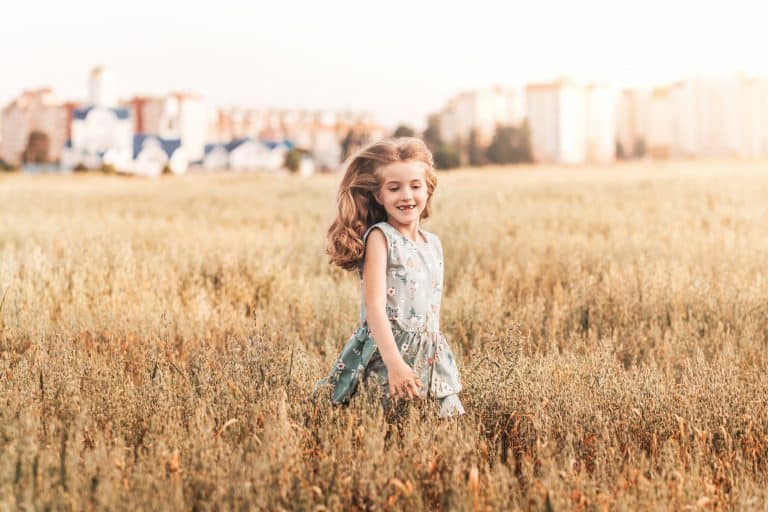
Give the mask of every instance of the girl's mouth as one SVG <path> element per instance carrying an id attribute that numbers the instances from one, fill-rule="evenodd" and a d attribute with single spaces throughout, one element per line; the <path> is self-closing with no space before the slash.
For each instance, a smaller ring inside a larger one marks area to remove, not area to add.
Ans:
<path id="1" fill-rule="evenodd" d="M 396 208 L 402 211 L 406 211 L 414 209 L 416 205 L 415 204 L 413 205 L 399 206 Z"/>

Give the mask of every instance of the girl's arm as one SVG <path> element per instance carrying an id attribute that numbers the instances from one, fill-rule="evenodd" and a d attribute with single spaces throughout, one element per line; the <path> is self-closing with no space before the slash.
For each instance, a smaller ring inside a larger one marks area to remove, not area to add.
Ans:
<path id="1" fill-rule="evenodd" d="M 386 287 L 387 243 L 384 234 L 378 229 L 373 229 L 367 238 L 363 265 L 362 282 L 367 324 L 387 369 L 389 384 L 389 391 L 392 396 L 418 396 L 421 385 L 414 372 L 403 359 L 396 345 L 390 324 L 386 314 Z"/>

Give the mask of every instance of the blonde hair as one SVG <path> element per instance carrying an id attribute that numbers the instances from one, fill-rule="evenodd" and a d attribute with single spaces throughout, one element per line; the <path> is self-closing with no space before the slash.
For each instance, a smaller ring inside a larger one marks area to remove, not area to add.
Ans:
<path id="1" fill-rule="evenodd" d="M 417 161 L 425 164 L 425 178 L 428 195 L 425 207 L 419 218 L 424 220 L 430 216 L 432 195 L 437 184 L 432 154 L 423 141 L 413 137 L 402 137 L 385 139 L 372 144 L 356 153 L 349 162 L 339 188 L 337 198 L 338 213 L 327 233 L 327 251 L 331 262 L 346 270 L 357 269 L 363 257 L 364 247 L 362 238 L 366 230 L 372 225 L 387 219 L 387 215 L 383 206 L 376 201 L 375 194 L 380 190 L 382 178 L 380 170 L 383 166 L 396 162 Z"/>

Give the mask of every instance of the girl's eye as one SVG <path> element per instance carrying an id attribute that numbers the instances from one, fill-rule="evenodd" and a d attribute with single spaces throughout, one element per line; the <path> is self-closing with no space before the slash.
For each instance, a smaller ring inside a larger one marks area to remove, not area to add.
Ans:
<path id="1" fill-rule="evenodd" d="M 399 190 L 396 188 L 391 188 L 388 190 L 393 192 Z"/>

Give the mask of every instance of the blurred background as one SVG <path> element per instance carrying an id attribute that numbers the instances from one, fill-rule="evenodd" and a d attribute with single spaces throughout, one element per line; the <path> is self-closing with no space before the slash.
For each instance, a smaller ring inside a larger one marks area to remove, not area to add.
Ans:
<path id="1" fill-rule="evenodd" d="M 768 156 L 768 32 L 764 27 L 768 6 L 754 2 L 610 2 L 606 1 L 501 3 L 497 2 L 296 2 L 151 2 L 144 0 L 123 4 L 78 0 L 64 3 L 28 2 L 4 8 L 0 65 L 0 168 L 27 172 L 93 170 L 151 176 L 227 170 L 312 173 L 338 171 L 349 154 L 370 141 L 393 134 L 422 136 L 434 152 L 438 168 L 528 162 L 601 165 L 623 159 L 728 158 L 750 159 Z"/>

